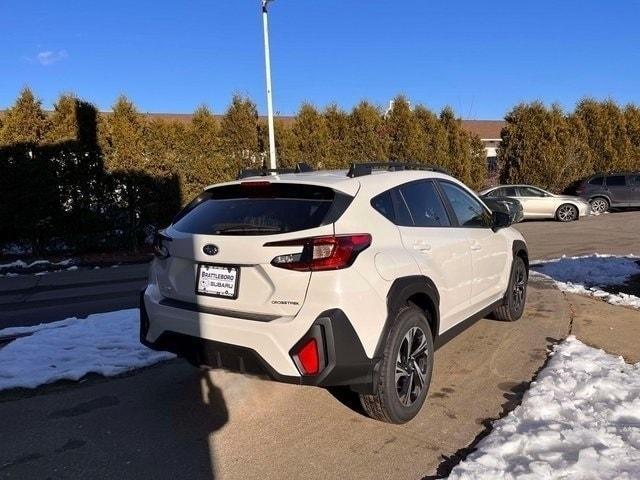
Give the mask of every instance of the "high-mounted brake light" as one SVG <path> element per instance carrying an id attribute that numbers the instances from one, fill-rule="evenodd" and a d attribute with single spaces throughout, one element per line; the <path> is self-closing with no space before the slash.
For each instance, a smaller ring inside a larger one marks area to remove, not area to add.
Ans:
<path id="1" fill-rule="evenodd" d="M 371 234 L 352 234 L 350 235 L 323 236 L 265 243 L 266 247 L 302 246 L 302 252 L 279 255 L 272 260 L 271 264 L 277 267 L 300 271 L 321 271 L 343 269 L 352 265 L 360 252 L 364 250 L 370 246 L 372 239 Z"/>
<path id="2" fill-rule="evenodd" d="M 240 183 L 241 187 L 246 187 L 250 188 L 255 187 L 265 187 L 269 186 L 273 183 L 269 181 L 245 181 L 247 182 L 242 182 Z"/>

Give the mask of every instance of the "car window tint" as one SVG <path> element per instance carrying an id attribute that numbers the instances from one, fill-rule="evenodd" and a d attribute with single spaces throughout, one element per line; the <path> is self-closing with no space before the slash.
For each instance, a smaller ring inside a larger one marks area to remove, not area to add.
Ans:
<path id="1" fill-rule="evenodd" d="M 532 187 L 518 187 L 518 188 L 520 195 L 518 196 L 527 197 L 543 197 L 546 195 L 542 191 Z"/>
<path id="2" fill-rule="evenodd" d="M 640 175 L 632 175 L 630 176 L 629 177 L 629 184 L 632 185 L 636 186 L 640 186 Z"/>
<path id="3" fill-rule="evenodd" d="M 497 188 L 487 193 L 485 196 L 490 197 L 496 197 L 503 196 L 503 189 L 501 188 Z"/>
<path id="4" fill-rule="evenodd" d="M 429 181 L 423 182 L 416 182 L 404 185 L 398 188 L 408 207 L 415 226 L 420 227 L 427 227 L 450 226 L 450 222 L 443 204 L 433 182 Z"/>
<path id="5" fill-rule="evenodd" d="M 505 187 L 501 190 L 503 191 L 503 196 L 512 197 L 518 196 L 517 193 L 516 188 L 514 187 Z"/>
<path id="6" fill-rule="evenodd" d="M 602 186 L 603 182 L 603 178 L 602 176 L 598 176 L 591 179 L 588 183 L 591 185 Z"/>
<path id="7" fill-rule="evenodd" d="M 607 186 L 624 186 L 625 184 L 625 176 L 621 175 L 617 175 L 619 176 L 608 176 L 606 180 L 607 184 Z"/>
<path id="8" fill-rule="evenodd" d="M 239 184 L 235 184 L 217 187 L 207 190 L 178 214 L 174 220 L 173 227 L 180 232 L 210 235 L 233 235 L 238 236 L 265 235 L 292 232 L 315 228 L 321 225 L 329 215 L 337 195 L 332 189 L 320 186 L 262 182 L 247 182 Z"/>
<path id="9" fill-rule="evenodd" d="M 462 188 L 454 184 L 447 182 L 440 182 L 444 192 L 456 216 L 460 226 L 465 227 L 485 228 L 490 227 L 492 223 L 491 216 L 487 210 L 472 196 Z"/>
<path id="10" fill-rule="evenodd" d="M 384 216 L 390 221 L 395 223 L 395 217 L 393 205 L 390 190 L 378 195 L 371 200 L 372 207 Z"/>

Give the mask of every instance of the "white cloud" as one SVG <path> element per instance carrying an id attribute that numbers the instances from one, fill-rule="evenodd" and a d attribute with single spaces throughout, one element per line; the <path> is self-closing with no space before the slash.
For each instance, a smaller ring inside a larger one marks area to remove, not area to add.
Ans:
<path id="1" fill-rule="evenodd" d="M 68 54 L 66 50 L 61 50 L 57 51 L 43 51 L 38 53 L 35 58 L 37 62 L 44 66 L 48 66 L 68 58 Z"/>

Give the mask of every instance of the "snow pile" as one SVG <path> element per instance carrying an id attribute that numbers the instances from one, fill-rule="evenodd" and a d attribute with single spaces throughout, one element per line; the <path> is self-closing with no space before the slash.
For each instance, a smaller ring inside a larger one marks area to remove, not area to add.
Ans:
<path id="1" fill-rule="evenodd" d="M 173 354 L 151 350 L 139 344 L 139 313 L 138 308 L 91 315 L 85 319 L 72 318 L 56 322 L 30 327 L 16 327 L 0 330 L 0 337 L 34 333 L 14 340 L 0 349 L 0 390 L 20 387 L 33 388 L 60 380 L 78 380 L 88 373 L 96 373 L 107 376 L 111 376 L 173 358 Z"/>
<path id="2" fill-rule="evenodd" d="M 640 479 L 640 363 L 633 365 L 626 364 L 622 359 L 585 345 L 572 336 L 557 347 L 548 365 L 540 374 L 524 397 L 522 404 L 507 416 L 495 422 L 492 432 L 477 444 L 477 450 L 455 468 L 449 478 L 462 480 L 479 479 Z"/>
<path id="3" fill-rule="evenodd" d="M 622 305 L 640 309 L 640 297 L 621 292 L 615 293 L 607 292 L 603 288 L 622 285 L 628 282 L 633 277 L 640 274 L 639 258 L 632 255 L 626 256 L 619 256 L 595 254 L 590 256 L 563 257 L 553 260 L 533 264 L 530 268 L 553 279 L 561 290 L 569 292 L 597 297 L 615 305 Z"/>

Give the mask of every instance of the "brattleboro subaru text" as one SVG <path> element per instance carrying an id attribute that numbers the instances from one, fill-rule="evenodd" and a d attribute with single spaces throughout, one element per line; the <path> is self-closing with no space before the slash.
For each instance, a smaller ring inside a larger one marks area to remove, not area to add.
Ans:
<path id="1" fill-rule="evenodd" d="M 210 186 L 177 215 L 170 226 L 156 234 L 148 287 L 141 293 L 141 341 L 150 348 L 174 352 L 193 364 L 263 376 L 284 382 L 325 387 L 347 386 L 358 395 L 366 413 L 375 419 L 396 423 L 407 422 L 419 412 L 427 396 L 436 349 L 474 321 L 490 314 L 501 320 L 517 320 L 524 311 L 528 274 L 528 251 L 522 236 L 510 226 L 509 214 L 490 211 L 479 197 L 458 180 L 436 169 L 389 164 L 354 164 L 349 171 L 300 171 L 296 173 L 261 172 L 232 182 Z"/>

